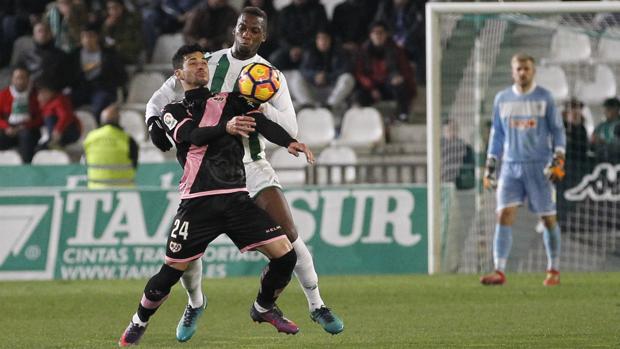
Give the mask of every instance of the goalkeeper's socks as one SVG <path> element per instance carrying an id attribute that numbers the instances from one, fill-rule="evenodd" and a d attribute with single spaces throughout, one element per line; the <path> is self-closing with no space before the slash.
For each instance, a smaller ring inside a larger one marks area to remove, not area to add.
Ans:
<path id="1" fill-rule="evenodd" d="M 494 254 L 494 261 L 495 269 L 503 272 L 505 270 L 508 257 L 510 253 L 512 242 L 512 227 L 503 225 L 497 224 L 495 230 L 493 256 Z"/>
<path id="2" fill-rule="evenodd" d="M 556 223 L 552 229 L 545 228 L 543 235 L 543 239 L 548 261 L 548 270 L 559 270 L 559 259 L 561 243 L 561 234 L 559 224 Z"/>

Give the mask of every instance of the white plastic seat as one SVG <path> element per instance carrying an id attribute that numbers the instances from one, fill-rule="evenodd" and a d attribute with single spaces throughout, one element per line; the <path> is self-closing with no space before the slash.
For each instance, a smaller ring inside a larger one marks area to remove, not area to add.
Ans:
<path id="1" fill-rule="evenodd" d="M 138 158 L 138 162 L 141 163 L 161 163 L 166 161 L 165 157 L 163 153 L 156 148 L 152 148 L 148 147 L 150 148 L 140 148 Z"/>
<path id="2" fill-rule="evenodd" d="M 71 163 L 69 155 L 65 151 L 59 150 L 41 150 L 36 152 L 32 160 L 32 165 L 63 165 Z"/>
<path id="3" fill-rule="evenodd" d="M 80 120 L 82 127 L 81 140 L 83 140 L 89 132 L 97 128 L 98 127 L 96 119 L 92 112 L 85 110 L 75 110 L 76 117 Z"/>
<path id="4" fill-rule="evenodd" d="M 16 150 L 3 150 L 5 151 L 0 151 L 0 166 L 15 165 L 19 165 L 23 164 L 22 158 Z"/>
<path id="5" fill-rule="evenodd" d="M 278 148 L 273 153 L 270 159 L 270 161 L 277 174 L 281 184 L 304 184 L 306 179 L 305 167 L 307 166 L 307 160 L 304 154 L 300 154 L 298 158 L 289 153 L 287 149 L 283 148 Z"/>
<path id="6" fill-rule="evenodd" d="M 143 115 L 134 110 L 124 109 L 120 111 L 120 118 L 119 122 L 121 127 L 138 143 L 143 143 L 146 139 L 146 127 Z"/>
<path id="7" fill-rule="evenodd" d="M 620 28 L 616 27 L 611 27 L 606 30 L 602 35 L 600 40 L 598 44 L 597 53 L 597 57 L 598 61 L 604 62 L 615 63 L 620 63 Z"/>
<path id="8" fill-rule="evenodd" d="M 552 62 L 563 63 L 573 63 L 586 60 L 591 57 L 591 46 L 589 37 L 585 34 L 573 31 L 568 28 L 559 28 L 552 37 L 551 46 L 551 55 L 550 59 Z"/>
<path id="9" fill-rule="evenodd" d="M 355 152 L 352 148 L 344 146 L 330 146 L 321 152 L 317 160 L 317 165 L 331 165 L 331 174 L 330 178 L 332 184 L 351 183 L 355 182 L 356 176 L 356 170 L 354 166 L 357 162 L 357 156 Z M 317 169 L 318 183 L 320 184 L 326 184 L 328 181 L 328 168 L 321 166 Z M 343 179 L 342 172 L 344 166 L 344 177 Z"/>
<path id="10" fill-rule="evenodd" d="M 606 65 L 600 65 L 595 66 L 594 81 L 587 81 L 580 79 L 577 80 L 575 84 L 575 95 L 586 104 L 601 104 L 605 99 L 613 97 L 616 95 L 616 81 L 612 70 Z"/>
<path id="11" fill-rule="evenodd" d="M 172 58 L 174 54 L 184 43 L 184 41 L 182 33 L 175 33 L 173 34 L 163 34 L 158 37 L 156 42 L 150 64 L 146 64 L 144 68 L 146 70 L 168 71 L 172 71 Z"/>
<path id="12" fill-rule="evenodd" d="M 166 79 L 163 74 L 156 72 L 143 73 L 139 73 L 133 76 L 130 82 L 127 100 L 124 107 L 141 111 L 145 111 L 146 105 L 154 92 L 162 86 Z"/>
<path id="13" fill-rule="evenodd" d="M 352 107 L 344 113 L 341 129 L 341 135 L 336 141 L 336 145 L 343 145 L 358 148 L 369 148 L 384 141 L 384 128 L 381 115 L 375 108 L 369 107 L 360 108 L 356 107 Z"/>
<path id="14" fill-rule="evenodd" d="M 299 130 L 298 139 L 312 148 L 323 148 L 329 145 L 334 140 L 335 136 L 334 118 L 332 114 L 328 109 L 322 108 L 315 109 L 302 109 L 297 115 L 297 119 Z"/>
<path id="15" fill-rule="evenodd" d="M 566 75 L 563 69 L 558 66 L 541 66 L 537 68 L 536 75 L 536 83 L 549 90 L 552 94 L 557 103 L 566 100 L 569 95 L 569 89 Z"/>

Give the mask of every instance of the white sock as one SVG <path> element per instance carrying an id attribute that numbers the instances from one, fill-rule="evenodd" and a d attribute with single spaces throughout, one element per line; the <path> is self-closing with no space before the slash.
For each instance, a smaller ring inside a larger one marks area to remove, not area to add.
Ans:
<path id="1" fill-rule="evenodd" d="M 294 269 L 294 272 L 306 296 L 308 302 L 309 310 L 312 311 L 319 308 L 324 305 L 324 303 L 320 295 L 318 284 L 318 277 L 314 268 L 312 257 L 304 242 L 301 238 L 297 238 L 292 244 L 297 256 L 297 262 Z"/>
<path id="2" fill-rule="evenodd" d="M 142 327 L 146 326 L 147 324 L 147 322 L 145 322 L 141 321 L 137 313 L 135 313 L 132 318 L 132 322 L 135 324 L 137 324 Z"/>
<path id="3" fill-rule="evenodd" d="M 181 282 L 183 286 L 186 290 L 189 298 L 188 303 L 193 308 L 197 308 L 202 306 L 204 301 L 201 287 L 202 277 L 202 262 L 200 258 L 189 263 L 188 269 L 186 270 L 181 278 Z"/>
<path id="4" fill-rule="evenodd" d="M 255 309 L 259 311 L 260 313 L 264 313 L 270 310 L 265 308 L 264 308 L 260 306 L 257 302 L 256 300 L 254 303 L 254 305 Z"/>

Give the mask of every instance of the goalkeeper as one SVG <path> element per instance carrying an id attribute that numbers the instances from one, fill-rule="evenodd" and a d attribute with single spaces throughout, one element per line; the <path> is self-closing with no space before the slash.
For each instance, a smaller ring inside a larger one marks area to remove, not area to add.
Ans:
<path id="1" fill-rule="evenodd" d="M 524 54 L 515 54 L 511 60 L 513 85 L 497 94 L 494 101 L 492 126 L 485 173 L 483 181 L 486 188 L 497 188 L 497 218 L 493 246 L 493 252 L 495 271 L 480 278 L 483 285 L 500 285 L 506 283 L 505 270 L 512 243 L 512 226 L 515 220 L 518 206 L 522 205 L 527 198 L 530 210 L 540 216 L 545 226 L 543 237 L 548 262 L 546 278 L 543 283 L 546 287 L 560 284 L 559 264 L 560 246 L 560 229 L 557 223 L 554 183 L 564 178 L 564 158 L 566 141 L 563 123 L 550 92 L 534 82 L 535 62 L 531 56 Z M 501 172 L 497 176 L 498 162 L 502 160 Z"/>

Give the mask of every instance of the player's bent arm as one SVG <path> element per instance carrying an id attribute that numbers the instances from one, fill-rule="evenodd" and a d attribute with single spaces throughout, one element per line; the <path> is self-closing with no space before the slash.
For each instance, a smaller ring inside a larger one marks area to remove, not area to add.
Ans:
<path id="1" fill-rule="evenodd" d="M 175 100 L 183 98 L 183 95 L 178 93 L 176 87 L 177 82 L 175 76 L 170 76 L 159 89 L 154 92 L 152 96 L 147 103 L 146 108 L 145 121 L 154 116 L 161 116 L 163 108 L 170 103 Z"/>
<path id="2" fill-rule="evenodd" d="M 281 85 L 279 90 L 269 102 L 269 103 L 262 103 L 259 109 L 267 118 L 276 123 L 286 130 L 287 133 L 293 137 L 297 137 L 298 129 L 296 115 L 291 98 L 286 79 L 282 73 L 280 73 L 281 77 Z"/>
<path id="3" fill-rule="evenodd" d="M 487 157 L 493 157 L 497 159 L 501 158 L 503 152 L 504 138 L 505 138 L 504 131 L 499 112 L 497 98 L 494 107 L 493 119 L 489 139 L 489 144 L 488 148 Z"/>
<path id="4" fill-rule="evenodd" d="M 251 112 L 246 115 L 254 117 L 256 124 L 256 130 L 271 142 L 283 147 L 288 147 L 292 143 L 297 141 L 288 134 L 286 130 L 278 124 L 266 118 L 266 116 L 259 112 Z"/>

